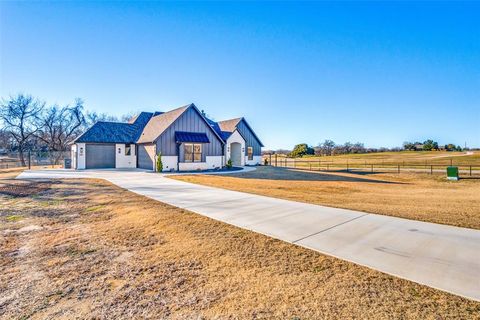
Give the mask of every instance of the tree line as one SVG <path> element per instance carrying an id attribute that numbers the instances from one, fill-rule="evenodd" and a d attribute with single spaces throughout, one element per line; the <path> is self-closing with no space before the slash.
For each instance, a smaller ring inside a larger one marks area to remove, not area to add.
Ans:
<path id="1" fill-rule="evenodd" d="M 415 151 L 433 151 L 437 150 L 456 151 L 461 151 L 463 150 L 461 146 L 453 144 L 446 144 L 443 146 L 439 146 L 438 142 L 430 139 L 423 142 L 424 143 L 418 142 L 404 142 L 403 146 L 404 150 Z"/>
<path id="2" fill-rule="evenodd" d="M 62 156 L 61 152 L 69 150 L 69 145 L 89 127 L 98 121 L 120 121 L 125 122 L 132 118 L 130 114 L 123 116 L 119 119 L 113 116 L 102 113 L 91 112 L 84 109 L 84 101 L 78 98 L 71 104 L 60 106 L 56 104 L 50 105 L 28 94 L 18 94 L 0 101 L 0 148 L 6 152 L 17 152 L 22 166 L 26 166 L 26 151 L 52 151 L 53 160 L 56 165 Z"/>
<path id="3" fill-rule="evenodd" d="M 462 151 L 462 148 L 453 144 L 447 144 L 443 146 L 439 146 L 437 142 L 430 139 L 423 142 L 424 143 L 418 142 L 413 143 L 409 142 L 405 142 L 402 147 L 387 148 L 383 147 L 379 148 L 369 148 L 365 147 L 364 143 L 358 142 L 354 143 L 348 142 L 341 144 L 337 144 L 333 141 L 328 139 L 323 142 L 316 145 L 318 146 L 310 146 L 306 143 L 296 144 L 292 150 L 279 149 L 274 151 L 272 150 L 265 150 L 263 154 L 284 154 L 290 157 L 301 157 L 310 155 L 323 156 L 327 156 L 347 154 L 355 154 L 375 152 L 385 152 L 389 151 L 393 152 L 406 151 L 432 151 L 436 150 L 457 151 Z"/>

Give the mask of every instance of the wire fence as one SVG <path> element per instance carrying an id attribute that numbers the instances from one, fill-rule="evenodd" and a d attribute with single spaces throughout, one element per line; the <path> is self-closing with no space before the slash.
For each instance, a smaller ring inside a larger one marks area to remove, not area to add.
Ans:
<path id="1" fill-rule="evenodd" d="M 24 154 L 24 163 L 22 163 L 19 153 L 16 152 L 12 153 L 0 154 L 0 169 L 5 169 L 21 167 L 46 166 L 54 166 L 63 165 L 63 161 L 70 158 L 70 152 L 66 151 L 26 151 Z"/>
<path id="2" fill-rule="evenodd" d="M 362 161 L 355 161 L 351 162 L 347 160 L 343 161 L 325 161 L 314 159 L 304 160 L 306 159 L 279 157 L 275 157 L 275 155 L 269 155 L 264 157 L 264 163 L 272 166 L 313 171 L 335 171 L 358 172 L 368 172 L 372 173 L 385 172 L 401 173 L 412 172 L 416 172 L 433 174 L 442 172 L 445 173 L 448 166 L 457 166 L 460 174 L 471 176 L 480 175 L 480 163 L 456 163 L 451 159 L 442 163 L 432 163 L 427 161 L 423 162 L 408 162 L 404 161 L 400 162 L 384 161 L 372 162 Z"/>

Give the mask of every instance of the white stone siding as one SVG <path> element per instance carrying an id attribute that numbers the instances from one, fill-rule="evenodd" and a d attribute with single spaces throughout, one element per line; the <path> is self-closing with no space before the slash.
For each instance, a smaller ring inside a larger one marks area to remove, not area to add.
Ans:
<path id="1" fill-rule="evenodd" d="M 245 141 L 238 131 L 236 129 L 230 136 L 227 140 L 224 147 L 225 147 L 225 164 L 231 157 L 231 144 L 236 142 L 241 144 L 241 151 L 243 155 L 245 151 Z M 245 161 L 244 157 L 241 157 L 241 166 L 245 165 Z"/>
<path id="2" fill-rule="evenodd" d="M 248 156 L 245 156 L 245 161 L 246 165 L 257 165 L 261 164 L 262 160 L 262 156 L 253 156 L 253 160 L 248 160 Z"/>
<path id="3" fill-rule="evenodd" d="M 205 170 L 210 169 L 207 162 L 183 162 L 179 163 L 179 170 L 182 171 L 188 171 Z"/>
<path id="4" fill-rule="evenodd" d="M 177 172 L 177 168 L 178 156 L 162 156 L 163 171 L 172 171 L 172 169 Z M 156 164 L 155 165 L 156 167 Z"/>
<path id="5" fill-rule="evenodd" d="M 75 144 L 77 145 L 77 168 L 75 169 L 85 169 L 86 167 L 86 147 L 85 143 L 79 143 Z"/>
<path id="6" fill-rule="evenodd" d="M 116 144 L 115 147 L 115 167 L 118 168 L 136 168 L 136 161 L 135 144 L 130 144 L 131 150 L 131 155 L 129 156 L 125 155 L 125 144 Z"/>
<path id="7" fill-rule="evenodd" d="M 206 156 L 206 160 L 208 169 L 211 169 L 222 168 L 223 164 L 223 156 Z"/>

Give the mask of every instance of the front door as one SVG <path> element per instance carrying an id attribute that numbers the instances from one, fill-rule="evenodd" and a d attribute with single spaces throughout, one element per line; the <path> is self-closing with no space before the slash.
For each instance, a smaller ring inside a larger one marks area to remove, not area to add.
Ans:
<path id="1" fill-rule="evenodd" d="M 242 164 L 241 159 L 242 153 L 241 148 L 241 144 L 236 142 L 235 143 L 231 143 L 230 149 L 231 151 L 231 156 L 232 164 L 235 166 L 241 166 Z"/>

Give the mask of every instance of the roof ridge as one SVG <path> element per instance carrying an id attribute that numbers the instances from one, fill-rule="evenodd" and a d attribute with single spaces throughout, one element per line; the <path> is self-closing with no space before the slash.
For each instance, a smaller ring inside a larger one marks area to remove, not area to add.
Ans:
<path id="1" fill-rule="evenodd" d="M 221 122 L 225 122 L 229 121 L 238 120 L 244 119 L 244 117 L 237 117 L 239 118 L 235 118 L 223 120 L 217 121 L 218 123 Z"/>

